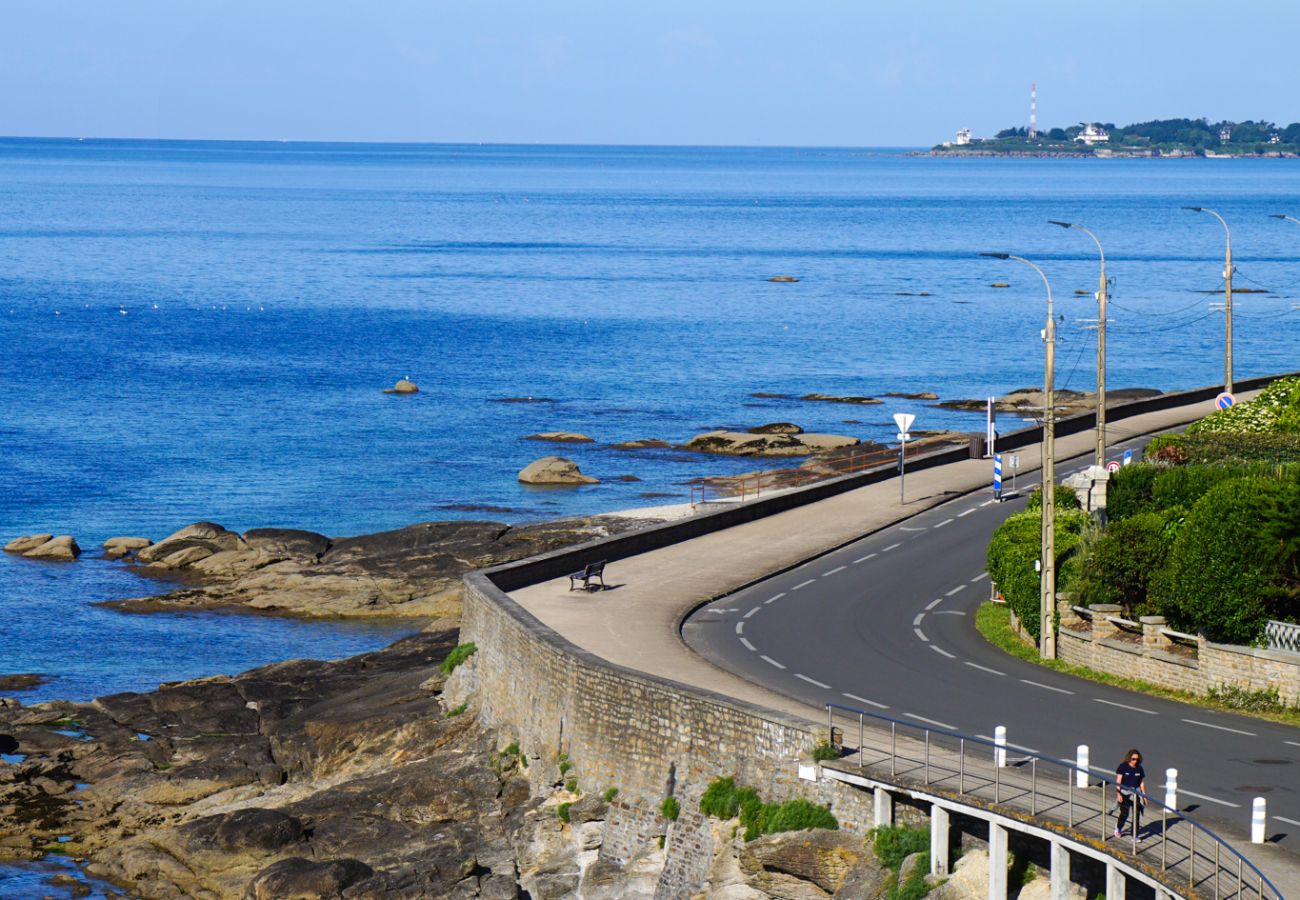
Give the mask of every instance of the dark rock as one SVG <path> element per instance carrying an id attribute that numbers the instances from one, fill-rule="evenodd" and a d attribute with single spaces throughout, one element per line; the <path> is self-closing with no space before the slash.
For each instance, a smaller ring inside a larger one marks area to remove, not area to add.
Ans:
<path id="1" fill-rule="evenodd" d="M 340 896 L 345 889 L 374 875 L 374 870 L 358 860 L 348 858 L 317 862 L 298 857 L 293 857 L 272 864 L 260 872 L 250 885 L 248 895 L 251 900 L 323 900 Z"/>
<path id="2" fill-rule="evenodd" d="M 886 392 L 883 396 L 913 400 L 923 400 L 930 401 L 939 399 L 939 395 L 933 392 L 925 391 L 920 392 L 909 393 L 901 392 Z"/>
<path id="3" fill-rule="evenodd" d="M 207 551 L 204 556 L 227 550 L 242 550 L 247 548 L 240 536 L 218 524 L 206 522 L 198 522 L 183 528 L 155 544 L 138 550 L 135 557 L 139 560 L 148 563 L 155 563 L 186 550 L 199 549 Z"/>
<path id="4" fill-rule="evenodd" d="M 304 530 L 273 528 L 261 528 L 244 532 L 243 539 L 250 549 L 261 550 L 273 555 L 291 557 L 297 556 L 319 558 L 330 548 L 330 539 L 324 535 Z"/>
<path id="5" fill-rule="evenodd" d="M 748 429 L 748 433 L 755 434 L 802 434 L 803 430 L 800 426 L 786 422 L 777 422 L 759 426 Z"/>
<path id="6" fill-rule="evenodd" d="M 0 675 L 0 691 L 6 691 L 13 692 L 31 690 L 49 681 L 48 676 L 37 674 L 12 674 L 10 675 Z"/>
<path id="7" fill-rule="evenodd" d="M 303 838 L 304 830 L 302 820 L 277 810 L 253 807 L 239 810 L 225 815 L 215 831 L 216 843 L 228 852 L 251 850 L 270 852 L 278 850 Z"/>
<path id="8" fill-rule="evenodd" d="M 799 397 L 800 400 L 807 401 L 842 403 L 865 405 L 874 405 L 884 403 L 877 398 L 866 396 L 838 396 L 819 393 L 811 393 Z"/>
<path id="9" fill-rule="evenodd" d="M 668 442 L 657 439 L 640 439 L 622 442 L 611 445 L 611 449 L 628 450 L 653 449 L 665 449 L 671 446 Z"/>
<path id="10" fill-rule="evenodd" d="M 767 281 L 775 283 L 795 283 L 799 281 L 798 277 L 787 275 L 777 275 L 768 278 Z"/>

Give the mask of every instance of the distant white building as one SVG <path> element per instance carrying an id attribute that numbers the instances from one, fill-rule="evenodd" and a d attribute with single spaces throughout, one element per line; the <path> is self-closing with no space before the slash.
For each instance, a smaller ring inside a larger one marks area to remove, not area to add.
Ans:
<path id="1" fill-rule="evenodd" d="M 956 133 L 956 145 L 961 146 L 970 145 L 972 142 L 972 133 L 970 128 L 959 128 Z"/>
<path id="2" fill-rule="evenodd" d="M 1279 134 L 1275 132 L 1270 134 L 1268 141 L 1269 144 L 1278 144 L 1282 142 Z"/>
<path id="3" fill-rule="evenodd" d="M 1111 139 L 1108 131 L 1095 123 L 1087 123 L 1082 131 L 1075 137 L 1075 141 L 1084 143 L 1090 146 L 1094 144 L 1107 142 Z"/>
<path id="4" fill-rule="evenodd" d="M 1221 144 L 1229 144 L 1232 138 L 1232 129 L 1229 127 L 1223 127 L 1219 133 L 1219 139 Z"/>

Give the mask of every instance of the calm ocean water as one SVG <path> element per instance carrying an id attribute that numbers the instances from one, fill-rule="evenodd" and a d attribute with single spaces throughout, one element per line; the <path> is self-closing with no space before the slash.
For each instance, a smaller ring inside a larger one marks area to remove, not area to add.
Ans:
<path id="1" fill-rule="evenodd" d="M 977 257 L 979 250 L 1006 249 L 1037 259 L 1051 277 L 1062 316 L 1057 383 L 1085 390 L 1092 382 L 1093 335 L 1080 320 L 1092 316 L 1096 263 L 1087 239 L 1044 224 L 1049 217 L 1084 221 L 1104 240 L 1115 280 L 1109 384 L 1177 388 L 1221 379 L 1222 323 L 1204 292 L 1220 286 L 1222 231 L 1215 220 L 1179 210 L 1186 203 L 1215 206 L 1233 223 L 1240 286 L 1275 290 L 1239 298 L 1235 348 L 1238 376 L 1295 368 L 1300 230 L 1266 214 L 1300 212 L 1300 167 L 1286 161 L 954 160 L 852 150 L 350 145 L 8 139 L 0 142 L 0 359 L 6 391 L 0 423 L 0 539 L 36 531 L 72 532 L 87 549 L 116 533 L 158 537 L 199 518 L 240 529 L 281 524 L 349 535 L 431 519 L 476 516 L 519 521 L 672 501 L 692 476 L 752 470 L 754 463 L 668 451 L 618 452 L 606 444 L 645 436 L 680 441 L 709 428 L 789 420 L 810 429 L 892 440 L 892 411 L 917 411 L 917 428 L 981 428 L 981 418 L 899 400 L 870 408 L 753 398 L 752 393 L 935 391 L 946 398 L 980 396 L 1040 382 L 1043 288 L 1026 269 Z M 88 603 L 152 590 L 118 565 L 90 559 L 68 566 L 0 559 L 0 670 L 45 672 L 60 678 L 32 696 L 86 696 L 306 653 L 341 655 L 388 640 L 393 628 L 214 616 L 123 617 Z M 599 443 L 559 449 L 604 483 L 578 490 L 540 491 L 520 486 L 516 471 L 553 448 L 522 438 L 552 429 L 581 430 Z M 414 398 L 380 393 L 405 374 L 423 388 Z M 799 284 L 767 283 L 777 273 L 799 276 Z"/>
<path id="2" fill-rule="evenodd" d="M 891 412 L 916 411 L 918 428 L 981 428 L 981 419 L 900 400 L 867 408 L 754 398 L 753 392 L 874 394 L 931 389 L 945 398 L 978 397 L 1041 382 L 1042 287 L 1029 270 L 976 257 L 980 250 L 1011 250 L 1043 264 L 1062 313 L 1057 385 L 1084 390 L 1092 384 L 1093 309 L 1096 263 L 1087 238 L 1045 225 L 1049 217 L 1085 222 L 1103 239 L 1115 284 L 1109 347 L 1110 386 L 1190 387 L 1222 379 L 1222 318 L 1207 308 L 1221 282 L 1223 235 L 1217 221 L 1180 210 L 1186 204 L 1216 207 L 1232 222 L 1239 286 L 1273 291 L 1239 298 L 1235 350 L 1238 377 L 1296 369 L 1300 229 L 1265 216 L 1300 213 L 1300 167 L 1291 161 L 951 160 L 853 150 L 353 145 L 0 139 L 0 539 L 37 531 L 72 532 L 88 550 L 115 533 L 158 537 L 199 518 L 240 529 L 280 524 L 350 535 L 432 519 L 474 516 L 519 521 L 673 501 L 694 476 L 752 470 L 753 463 L 664 451 L 617 452 L 607 443 L 650 436 L 680 442 L 705 429 L 789 419 L 809 429 L 892 440 Z M 302 655 L 341 656 L 382 645 L 409 626 L 293 622 L 233 615 L 122 616 L 90 604 L 155 590 L 120 566 L 89 557 L 69 566 L 2 558 L 0 568 L 0 672 L 44 672 L 57 679 L 24 698 L 88 697 Z M 535 431 L 581 430 L 599 443 L 561 449 L 604 483 L 577 490 L 533 491 L 516 483 L 517 470 L 552 448 L 522 439 Z M 5 890 L 33 890 L 49 869 L 0 869 Z M 423 388 L 417 397 L 391 397 L 379 391 L 407 374 Z M 799 284 L 766 283 L 775 274 L 797 275 Z"/>

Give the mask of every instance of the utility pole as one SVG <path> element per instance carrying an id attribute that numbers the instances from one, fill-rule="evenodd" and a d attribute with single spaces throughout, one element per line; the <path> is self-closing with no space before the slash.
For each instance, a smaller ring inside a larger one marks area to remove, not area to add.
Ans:
<path id="1" fill-rule="evenodd" d="M 1096 387 L 1097 399 L 1095 422 L 1095 443 L 1094 466 L 1105 467 L 1106 425 L 1106 351 L 1107 295 L 1108 283 L 1106 272 L 1104 250 L 1098 238 L 1087 228 L 1078 224 L 1053 220 L 1049 223 L 1068 229 L 1076 229 L 1088 235 L 1097 246 L 1100 257 L 1100 266 L 1099 289 L 1095 296 L 1098 302 L 1098 326 Z"/>
<path id="2" fill-rule="evenodd" d="M 1214 210 L 1202 207 L 1188 206 L 1183 208 L 1190 211 L 1208 213 L 1218 219 L 1225 229 L 1226 241 L 1225 267 L 1223 275 L 1224 279 L 1225 343 L 1225 364 L 1224 391 L 1229 393 L 1233 392 L 1233 312 L 1232 283 L 1233 269 L 1230 230 L 1224 218 Z"/>
<path id="3" fill-rule="evenodd" d="M 1055 430 L 1054 399 L 1054 358 L 1056 330 L 1050 282 L 1039 267 L 1025 258 L 1007 253 L 981 253 L 982 256 L 1006 260 L 1015 260 L 1028 266 L 1038 273 L 1047 290 L 1047 309 L 1046 326 L 1042 334 L 1045 345 L 1044 405 L 1041 526 L 1040 543 L 1040 658 L 1056 659 L 1056 646 L 1054 622 L 1055 612 L 1056 580 L 1054 539 L 1055 519 L 1054 434 Z"/>

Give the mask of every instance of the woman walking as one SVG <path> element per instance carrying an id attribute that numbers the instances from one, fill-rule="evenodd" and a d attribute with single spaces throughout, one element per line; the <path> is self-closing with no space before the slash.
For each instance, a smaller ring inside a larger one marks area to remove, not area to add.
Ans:
<path id="1" fill-rule="evenodd" d="M 1131 749 L 1116 769 L 1116 781 L 1118 808 L 1118 819 L 1114 835 L 1117 838 L 1121 837 L 1131 806 L 1133 809 L 1133 837 L 1138 837 L 1141 810 L 1145 802 L 1145 773 L 1142 763 L 1142 754 L 1136 749 Z"/>

